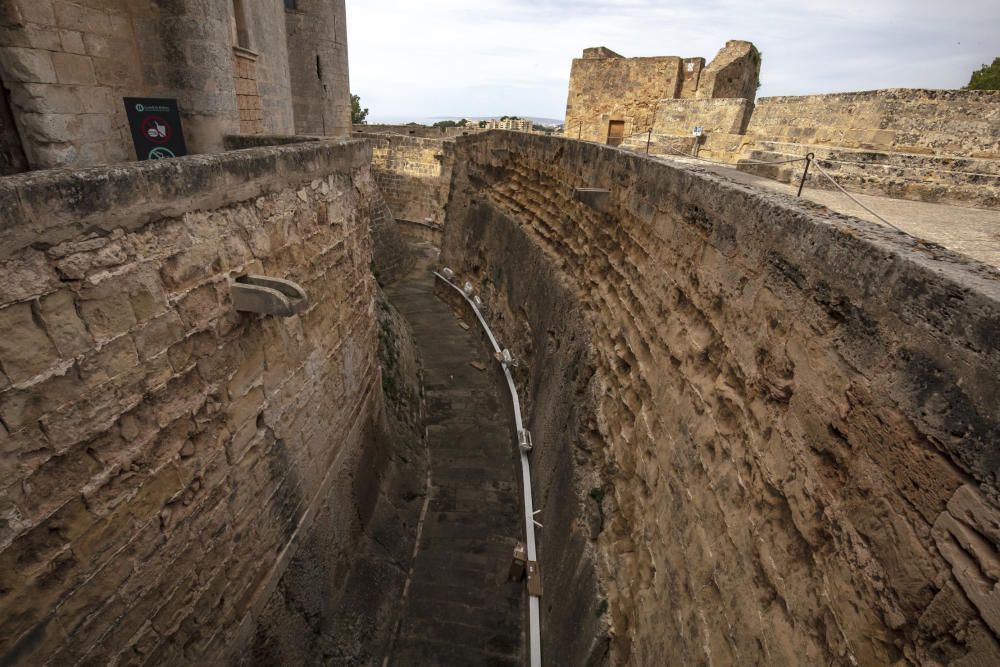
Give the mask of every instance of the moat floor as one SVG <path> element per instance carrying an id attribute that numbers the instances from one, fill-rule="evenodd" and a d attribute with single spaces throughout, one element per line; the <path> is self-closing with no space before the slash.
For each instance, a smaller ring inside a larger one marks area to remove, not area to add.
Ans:
<path id="1" fill-rule="evenodd" d="M 486 345 L 477 328 L 463 329 L 450 307 L 434 294 L 433 251 L 427 246 L 416 247 L 420 257 L 411 274 L 385 290 L 391 301 L 410 324 L 424 369 L 431 476 L 430 498 L 400 630 L 388 662 L 393 667 L 437 665 L 522 665 L 523 585 L 506 581 L 514 546 L 521 533 L 521 503 L 515 475 L 512 416 Z M 472 361 L 485 365 L 485 372 L 472 366 Z"/>

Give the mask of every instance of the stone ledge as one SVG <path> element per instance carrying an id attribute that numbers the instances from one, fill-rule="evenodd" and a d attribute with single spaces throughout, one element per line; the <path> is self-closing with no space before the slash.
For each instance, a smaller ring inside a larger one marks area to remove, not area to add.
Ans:
<path id="1" fill-rule="evenodd" d="M 179 215 L 189 210 L 218 208 L 312 180 L 317 173 L 345 172 L 366 166 L 370 159 L 370 149 L 366 141 L 326 139 L 279 147 L 262 147 L 216 154 L 196 155 L 171 160 L 138 162 L 123 166 L 49 170 L 27 173 L 0 179 L 0 229 L 4 232 L 0 245 L 0 260 L 32 245 L 54 245 L 87 230 L 136 229 L 157 218 Z"/>

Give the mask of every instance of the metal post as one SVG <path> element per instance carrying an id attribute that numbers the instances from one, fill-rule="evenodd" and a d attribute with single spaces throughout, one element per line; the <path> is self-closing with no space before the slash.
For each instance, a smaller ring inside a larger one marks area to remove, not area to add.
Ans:
<path id="1" fill-rule="evenodd" d="M 648 135 L 646 149 L 646 155 L 649 155 L 651 140 L 652 129 L 651 127 L 648 131 Z"/>
<path id="2" fill-rule="evenodd" d="M 798 190 L 797 197 L 801 197 L 804 186 L 811 162 L 815 158 L 814 153 L 809 152 L 806 157 L 806 163 L 800 182 Z"/>

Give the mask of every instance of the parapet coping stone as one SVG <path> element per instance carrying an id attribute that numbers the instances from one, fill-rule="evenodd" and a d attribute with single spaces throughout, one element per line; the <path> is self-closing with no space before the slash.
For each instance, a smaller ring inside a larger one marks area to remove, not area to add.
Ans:
<path id="1" fill-rule="evenodd" d="M 29 246 L 47 247 L 91 231 L 103 233 L 116 229 L 135 230 L 156 219 L 178 216 L 191 211 L 215 209 L 275 192 L 333 173 L 344 173 L 369 165 L 371 150 L 367 142 L 355 139 L 326 139 L 279 146 L 268 146 L 172 159 L 79 169 L 69 168 L 36 171 L 0 178 L 0 261 Z"/>
<path id="2" fill-rule="evenodd" d="M 902 262 L 921 272 L 928 281 L 945 281 L 964 293 L 976 293 L 990 302 L 996 313 L 1000 317 L 1000 270 L 958 252 L 889 227 L 831 210 L 821 205 L 783 193 L 762 190 L 736 181 L 697 165 L 664 160 L 635 153 L 627 149 L 562 137 L 514 133 L 493 130 L 479 135 L 457 138 L 460 147 L 486 143 L 494 158 L 517 152 L 517 144 L 532 144 L 555 155 L 554 160 L 566 153 L 577 151 L 588 154 L 579 161 L 590 172 L 581 174 L 587 182 L 579 187 L 601 188 L 606 185 L 599 176 L 609 161 L 615 162 L 610 172 L 610 191 L 614 197 L 615 182 L 628 186 L 640 182 L 644 187 L 653 182 L 669 184 L 675 194 L 687 203 L 695 203 L 705 209 L 738 207 L 738 210 L 765 209 L 773 215 L 757 215 L 773 219 L 777 228 L 771 234 L 815 235 L 821 241 L 826 238 L 828 247 L 850 245 L 882 262 Z M 693 202 L 691 194 L 699 185 L 719 188 L 720 194 L 736 196 L 741 200 L 736 204 L 722 196 L 700 198 Z M 994 323 L 998 337 L 993 343 L 994 353 L 1000 355 L 1000 318 Z M 872 276 L 885 270 L 885 266 L 869 266 Z M 819 255 L 826 249 L 818 244 L 813 251 Z M 836 273 L 836 267 L 824 267 L 825 271 Z M 859 284 L 858 289 L 865 290 L 868 286 Z"/>

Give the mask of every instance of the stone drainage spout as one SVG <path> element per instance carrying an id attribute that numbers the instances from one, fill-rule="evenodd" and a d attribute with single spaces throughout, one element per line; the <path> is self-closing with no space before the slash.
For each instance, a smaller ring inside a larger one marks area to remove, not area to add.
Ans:
<path id="1" fill-rule="evenodd" d="M 231 299 L 237 311 L 289 317 L 305 310 L 310 302 L 303 288 L 291 281 L 263 276 L 245 275 L 237 277 L 230 282 Z"/>

